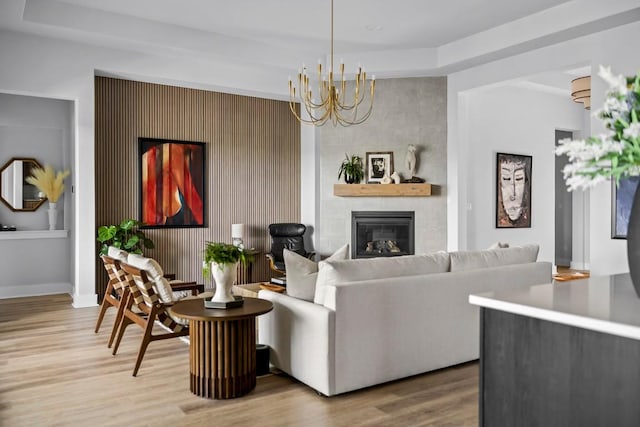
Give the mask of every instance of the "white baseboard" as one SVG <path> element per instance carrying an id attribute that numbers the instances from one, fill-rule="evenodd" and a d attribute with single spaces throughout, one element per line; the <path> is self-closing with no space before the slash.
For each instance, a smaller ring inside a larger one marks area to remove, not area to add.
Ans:
<path id="1" fill-rule="evenodd" d="M 577 262 L 573 262 L 573 260 L 570 264 L 570 268 L 572 269 L 581 270 L 590 270 L 589 263 Z"/>
<path id="2" fill-rule="evenodd" d="M 30 284 L 10 286 L 0 286 L 0 299 L 34 296 L 47 295 L 62 294 L 64 293 L 71 294 L 72 290 L 72 285 L 69 283 L 45 283 L 43 284 Z"/>
<path id="3" fill-rule="evenodd" d="M 83 295 L 73 294 L 73 302 L 72 304 L 74 308 L 92 307 L 98 305 L 97 300 L 97 294 L 87 294 Z"/>

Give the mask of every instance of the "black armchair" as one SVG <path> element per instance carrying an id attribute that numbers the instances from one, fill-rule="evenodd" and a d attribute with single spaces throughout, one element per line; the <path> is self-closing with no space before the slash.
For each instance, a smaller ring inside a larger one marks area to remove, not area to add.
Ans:
<path id="1" fill-rule="evenodd" d="M 280 274 L 285 274 L 285 267 L 283 255 L 283 250 L 287 249 L 308 258 L 315 256 L 315 252 L 307 252 L 304 247 L 304 243 L 303 236 L 306 230 L 306 226 L 302 224 L 290 223 L 277 223 L 269 225 L 269 231 L 272 241 L 271 251 L 266 255 L 269 260 L 270 268 L 274 271 Z"/>

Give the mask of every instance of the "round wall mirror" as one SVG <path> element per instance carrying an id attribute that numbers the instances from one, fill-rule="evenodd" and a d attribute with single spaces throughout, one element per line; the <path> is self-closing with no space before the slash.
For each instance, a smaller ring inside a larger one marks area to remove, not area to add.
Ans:
<path id="1" fill-rule="evenodd" d="M 31 175 L 33 168 L 43 168 L 34 158 L 13 158 L 0 169 L 0 199 L 13 211 L 34 211 L 44 203 L 45 198 L 39 196 L 39 190 L 31 184 L 27 183 L 26 178 Z"/>

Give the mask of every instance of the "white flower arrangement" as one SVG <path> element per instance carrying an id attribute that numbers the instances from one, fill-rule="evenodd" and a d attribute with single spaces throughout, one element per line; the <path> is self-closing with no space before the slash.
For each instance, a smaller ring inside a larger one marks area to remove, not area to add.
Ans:
<path id="1" fill-rule="evenodd" d="M 565 139 L 560 141 L 555 151 L 557 155 L 568 155 L 570 161 L 563 170 L 564 177 L 570 191 L 581 188 L 586 189 L 612 177 L 618 182 L 621 178 L 640 175 L 640 72 L 633 78 L 628 79 L 621 75 L 613 75 L 610 69 L 600 66 L 599 76 L 605 80 L 609 86 L 603 108 L 593 114 L 602 119 L 608 132 L 582 140 Z"/>

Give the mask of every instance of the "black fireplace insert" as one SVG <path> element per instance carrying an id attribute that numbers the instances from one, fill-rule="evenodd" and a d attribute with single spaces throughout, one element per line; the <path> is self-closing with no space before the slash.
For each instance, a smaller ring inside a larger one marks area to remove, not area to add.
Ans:
<path id="1" fill-rule="evenodd" d="M 414 254 L 414 211 L 352 211 L 352 236 L 351 243 L 353 259 L 359 258 L 382 257 L 409 255 Z"/>

